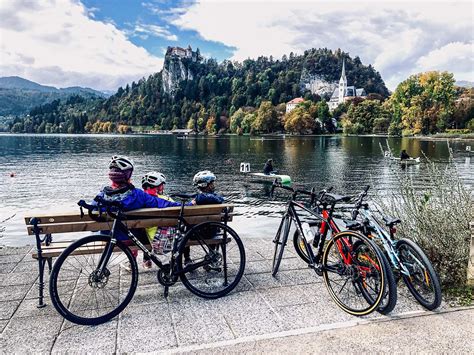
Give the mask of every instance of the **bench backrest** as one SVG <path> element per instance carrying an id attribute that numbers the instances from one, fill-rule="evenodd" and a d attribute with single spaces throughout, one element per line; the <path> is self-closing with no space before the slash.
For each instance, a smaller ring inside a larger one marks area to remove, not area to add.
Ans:
<path id="1" fill-rule="evenodd" d="M 114 219 L 109 218 L 103 222 L 97 222 L 93 220 L 86 214 L 82 216 L 77 211 L 76 213 L 52 214 L 33 216 L 38 220 L 38 224 L 41 234 L 63 233 L 87 231 L 110 230 Z M 151 208 L 134 210 L 126 213 L 132 219 L 124 222 L 129 229 L 136 228 L 142 228 L 155 226 L 168 227 L 177 225 L 180 207 L 170 207 L 161 209 Z M 219 205 L 186 206 L 184 209 L 184 217 L 186 222 L 192 225 L 208 221 L 223 221 L 227 217 L 227 221 L 231 221 L 232 217 L 233 205 L 227 204 Z M 26 216 L 25 221 L 29 235 L 35 234 L 33 229 L 34 227 L 31 222 L 32 217 Z"/>

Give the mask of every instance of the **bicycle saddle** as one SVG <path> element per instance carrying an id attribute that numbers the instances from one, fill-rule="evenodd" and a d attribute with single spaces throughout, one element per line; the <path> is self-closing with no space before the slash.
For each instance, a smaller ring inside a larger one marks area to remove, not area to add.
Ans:
<path id="1" fill-rule="evenodd" d="M 401 223 L 401 220 L 397 218 L 387 217 L 383 217 L 384 223 L 385 221 L 386 226 L 391 227 L 399 223 Z"/>
<path id="2" fill-rule="evenodd" d="M 181 199 L 184 200 L 188 200 L 193 198 L 196 197 L 197 194 L 178 193 L 173 193 L 175 194 L 171 194 L 170 197 L 175 198 Z"/>
<path id="3" fill-rule="evenodd" d="M 331 199 L 335 203 L 343 201 L 343 202 L 347 202 L 353 197 L 349 196 L 339 195 L 336 194 L 326 193 L 324 197 L 327 198 Z"/>
<path id="4" fill-rule="evenodd" d="M 362 226 L 360 222 L 352 220 L 348 220 L 344 219 L 343 221 L 348 229 L 351 229 L 356 230 L 361 228 Z"/>

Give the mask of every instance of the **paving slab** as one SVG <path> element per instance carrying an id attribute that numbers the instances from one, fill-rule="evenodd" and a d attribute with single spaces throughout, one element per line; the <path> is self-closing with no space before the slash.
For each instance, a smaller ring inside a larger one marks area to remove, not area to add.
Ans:
<path id="1" fill-rule="evenodd" d="M 0 263 L 0 274 L 7 274 L 11 272 L 18 264 L 17 262 L 8 262 L 6 263 Z"/>
<path id="2" fill-rule="evenodd" d="M 18 285 L 31 284 L 36 280 L 38 276 L 37 273 L 31 272 L 21 272 L 23 273 L 18 273 L 0 274 L 0 285 L 5 286 L 11 286 Z"/>
<path id="3" fill-rule="evenodd" d="M 21 300 L 15 300 L 11 301 L 0 301 L 0 320 L 6 320 L 10 319 L 18 308 L 21 302 Z"/>
<path id="4" fill-rule="evenodd" d="M 24 285 L 6 286 L 0 287 L 0 300 L 4 301 L 21 300 L 25 298 L 31 287 L 30 283 Z"/>
<path id="5" fill-rule="evenodd" d="M 25 255 L 29 253 L 32 250 L 33 246 L 26 246 L 22 247 L 0 247 L 0 260 L 2 260 L 2 257 L 6 255 L 10 255 L 19 254 Z"/>
<path id="6" fill-rule="evenodd" d="M 5 349 L 9 352 L 22 353 L 28 352 L 43 353 L 51 352 L 50 351 L 57 336 L 63 320 L 63 318 L 58 315 L 53 317 L 49 316 L 33 317 L 27 319 L 23 318 L 15 318 L 11 319 L 0 337 L 0 349 Z"/>
<path id="7" fill-rule="evenodd" d="M 95 326 L 85 326 L 73 325 L 68 322 L 68 325 L 63 327 L 56 340 L 52 349 L 52 353 L 62 354 L 66 353 L 111 353 L 115 352 L 117 337 L 118 318 L 116 319 L 101 325 Z"/>
<path id="8" fill-rule="evenodd" d="M 8 323 L 10 321 L 6 320 L 0 320 L 0 332 L 1 334 Z"/>
<path id="9" fill-rule="evenodd" d="M 119 318 L 117 349 L 118 353 L 147 352 L 160 350 L 178 346 L 177 342 L 175 330 L 168 310 L 168 306 L 165 302 L 164 304 L 150 304 L 127 307 L 122 313 Z"/>
<path id="10" fill-rule="evenodd" d="M 5 263 L 19 263 L 24 257 L 25 259 L 25 254 L 21 253 L 19 254 L 4 254 L 0 256 L 0 263 L 4 264 Z"/>

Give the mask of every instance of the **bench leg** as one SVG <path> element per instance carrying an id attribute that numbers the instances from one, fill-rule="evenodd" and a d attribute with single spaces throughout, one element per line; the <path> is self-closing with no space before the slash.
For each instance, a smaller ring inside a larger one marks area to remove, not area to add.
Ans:
<path id="1" fill-rule="evenodd" d="M 50 257 L 45 260 L 47 260 L 49 273 L 50 275 L 52 268 L 52 258 Z"/>
<path id="2" fill-rule="evenodd" d="M 39 284 L 38 286 L 39 290 L 39 294 L 38 298 L 39 302 L 37 308 L 42 308 L 46 306 L 44 302 L 44 272 L 45 264 L 47 259 L 40 257 L 42 258 L 38 258 L 39 268 Z"/>

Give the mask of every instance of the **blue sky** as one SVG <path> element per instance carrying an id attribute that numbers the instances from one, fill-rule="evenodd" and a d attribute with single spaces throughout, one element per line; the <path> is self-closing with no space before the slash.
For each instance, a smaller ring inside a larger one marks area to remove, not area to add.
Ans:
<path id="1" fill-rule="evenodd" d="M 79 85 L 101 90 L 112 90 L 162 70 L 166 46 L 198 47 L 204 57 L 213 57 L 220 61 L 227 59 L 239 61 L 264 55 L 278 58 L 291 52 L 299 54 L 310 48 L 342 49 L 353 57 L 358 55 L 364 64 L 371 64 L 379 71 L 389 89 L 394 90 L 398 84 L 412 74 L 430 70 L 445 70 L 454 73 L 456 80 L 474 81 L 474 35 L 473 2 L 453 0 L 438 1 L 418 0 L 363 0 L 359 1 L 339 0 L 259 0 L 197 0 L 191 1 L 141 0 L 1 0 L 0 8 L 0 76 L 16 75 L 47 85 L 62 87 Z"/>
<path id="2" fill-rule="evenodd" d="M 112 22 L 118 28 L 129 34 L 128 38 L 133 43 L 147 49 L 151 55 L 162 57 L 168 46 L 179 46 L 185 48 L 191 43 L 193 49 L 197 48 L 208 57 L 212 57 L 220 61 L 232 56 L 234 48 L 218 42 L 205 40 L 194 30 L 186 30 L 172 24 L 172 20 L 187 10 L 195 2 L 189 1 L 140 1 L 126 0 L 122 1 L 112 0 L 85 0 L 81 2 L 90 10 L 93 17 L 99 21 Z"/>

